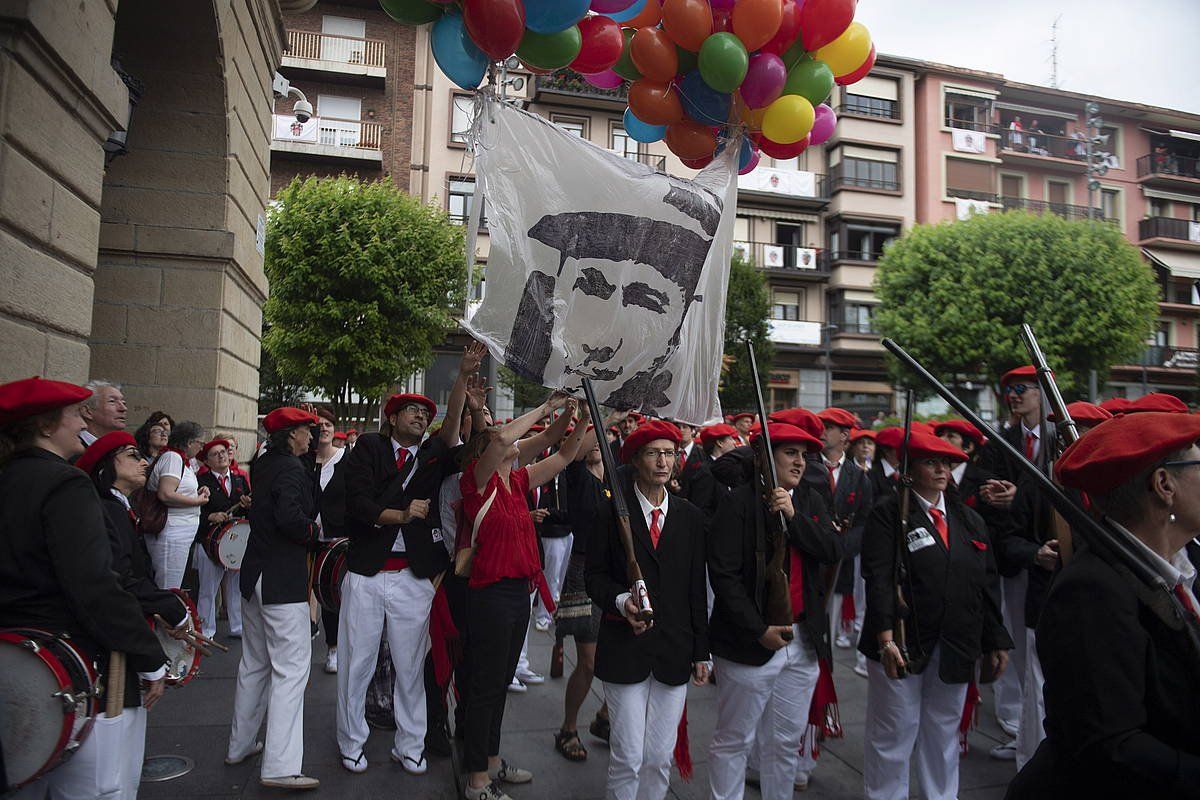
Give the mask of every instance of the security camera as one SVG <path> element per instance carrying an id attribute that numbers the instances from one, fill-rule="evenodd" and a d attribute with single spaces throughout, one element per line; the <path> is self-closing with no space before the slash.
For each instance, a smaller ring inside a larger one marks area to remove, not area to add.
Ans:
<path id="1" fill-rule="evenodd" d="M 307 101 L 302 99 L 297 101 L 294 105 L 293 112 L 298 122 L 305 123 L 312 117 L 313 109 L 312 105 Z"/>

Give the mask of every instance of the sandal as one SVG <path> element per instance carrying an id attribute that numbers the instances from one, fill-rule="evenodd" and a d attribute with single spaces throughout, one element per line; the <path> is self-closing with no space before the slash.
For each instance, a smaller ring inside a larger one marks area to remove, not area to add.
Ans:
<path id="1" fill-rule="evenodd" d="M 587 752 L 580 739 L 577 731 L 561 730 L 555 734 L 555 749 L 569 761 L 576 762 L 587 761 Z"/>

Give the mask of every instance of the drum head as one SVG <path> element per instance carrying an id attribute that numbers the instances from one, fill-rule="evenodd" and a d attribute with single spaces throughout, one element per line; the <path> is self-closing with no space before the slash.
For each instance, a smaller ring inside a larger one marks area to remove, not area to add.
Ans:
<path id="1" fill-rule="evenodd" d="M 197 649 L 185 641 L 170 636 L 162 626 L 154 624 L 154 632 L 168 660 L 166 680 L 170 685 L 181 685 L 187 683 L 199 669 L 200 654 Z M 199 631 L 200 627 L 194 607 L 180 597 L 180 602 L 184 605 L 187 612 L 186 623 L 194 629 Z"/>
<path id="2" fill-rule="evenodd" d="M 250 524 L 245 521 L 238 521 L 224 528 L 217 545 L 218 560 L 226 569 L 234 571 L 240 570 L 246 551 L 250 532 Z"/>
<path id="3" fill-rule="evenodd" d="M 56 762 L 64 747 L 64 737 L 71 732 L 72 720 L 65 715 L 63 701 L 53 695 L 64 690 L 63 684 L 46 663 L 28 648 L 12 642 L 0 640 L 0 740 L 9 787 L 25 783 Z"/>

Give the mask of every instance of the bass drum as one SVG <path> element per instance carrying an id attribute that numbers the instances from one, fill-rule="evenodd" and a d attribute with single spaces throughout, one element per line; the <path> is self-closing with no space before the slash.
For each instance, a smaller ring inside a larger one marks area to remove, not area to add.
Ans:
<path id="1" fill-rule="evenodd" d="M 250 534 L 250 525 L 246 519 L 235 519 L 220 525 L 213 525 L 201 540 L 203 548 L 212 561 L 231 571 L 239 571 L 245 555 Z"/>
<path id="2" fill-rule="evenodd" d="M 312 590 L 316 599 L 324 610 L 336 614 L 340 609 L 340 592 L 342 581 L 347 570 L 346 559 L 349 543 L 348 538 L 339 538 L 326 543 L 314 560 L 311 576 Z"/>
<path id="3" fill-rule="evenodd" d="M 67 637 L 36 629 L 1 629 L 0 634 L 0 739 L 7 782 L 6 791 L 15 789 L 36 780 L 72 756 L 86 739 L 100 710 L 97 670 L 92 660 Z"/>
<path id="4" fill-rule="evenodd" d="M 187 641 L 176 639 L 169 634 L 166 629 L 155 620 L 151 619 L 150 623 L 161 646 L 168 659 L 166 681 L 170 685 L 186 685 L 199 671 L 201 656 L 200 651 Z M 185 609 L 184 625 L 190 630 L 201 631 L 201 623 L 196 606 L 182 589 L 171 589 Z"/>

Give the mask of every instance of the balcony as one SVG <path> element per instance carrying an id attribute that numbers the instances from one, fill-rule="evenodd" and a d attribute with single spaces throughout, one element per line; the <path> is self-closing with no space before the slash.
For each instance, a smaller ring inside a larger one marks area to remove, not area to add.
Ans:
<path id="1" fill-rule="evenodd" d="M 856 174 L 846 174 L 845 163 L 840 163 L 829 167 L 829 187 L 831 193 L 846 188 L 891 192 L 899 192 L 901 188 L 898 168 L 894 177 L 870 178 Z M 891 163 L 886 166 L 897 166 Z"/>
<path id="2" fill-rule="evenodd" d="M 289 77 L 371 86 L 382 88 L 386 77 L 386 56 L 385 41 L 357 38 L 289 29 L 287 33 L 287 49 L 282 58 L 281 67 L 290 72 Z"/>
<path id="3" fill-rule="evenodd" d="M 1153 153 L 1138 158 L 1136 162 L 1137 177 L 1139 182 L 1179 188 L 1194 191 L 1200 191 L 1200 159 L 1168 153 Z"/>
<path id="4" fill-rule="evenodd" d="M 1101 219 L 1105 221 L 1116 222 L 1111 218 L 1105 218 L 1101 209 L 1097 208 L 1090 209 L 1084 206 L 1057 203 L 1006 196 L 999 199 L 1004 211 L 1023 210 L 1038 214 L 1050 213 L 1071 221 L 1094 219 Z"/>
<path id="5" fill-rule="evenodd" d="M 628 85 L 624 83 L 615 89 L 601 89 L 590 84 L 577 74 L 569 70 L 560 70 L 548 75 L 535 75 L 533 100 L 592 108 L 598 107 L 616 109 L 628 106 Z"/>
<path id="6" fill-rule="evenodd" d="M 972 190 L 952 188 L 947 188 L 946 193 L 948 197 L 992 203 L 999 203 L 999 197 L 997 194 Z"/>
<path id="7" fill-rule="evenodd" d="M 827 278 L 830 270 L 830 262 L 820 248 L 804 247 L 782 244 L 758 242 L 734 241 L 733 248 L 735 253 L 740 253 L 744 259 L 775 275 L 820 280 Z"/>
<path id="8" fill-rule="evenodd" d="M 772 344 L 813 347 L 819 347 L 822 343 L 822 323 L 816 321 L 773 319 L 768 319 L 769 338 Z"/>
<path id="9" fill-rule="evenodd" d="M 826 250 L 822 252 L 822 257 L 832 266 L 842 262 L 850 262 L 860 264 L 873 264 L 883 257 L 883 253 L 879 252 L 859 250 Z"/>
<path id="10" fill-rule="evenodd" d="M 844 104 L 837 106 L 835 110 L 838 117 L 846 116 L 897 121 L 901 120 L 901 113 L 900 100 L 888 100 L 846 93 Z"/>
<path id="11" fill-rule="evenodd" d="M 635 161 L 652 167 L 656 172 L 665 173 L 666 169 L 666 156 L 644 153 L 628 153 L 610 149 L 609 152 L 627 159 Z"/>
<path id="12" fill-rule="evenodd" d="M 1003 125 L 995 125 L 991 131 L 999 135 L 999 153 L 1001 158 L 1007 161 L 1052 168 L 1081 173 L 1086 171 L 1086 141 L 1081 138 L 1048 134 L 1012 131 Z M 1120 166 L 1114 162 L 1109 166 Z"/>
<path id="13" fill-rule="evenodd" d="M 1200 365 L 1200 351 L 1196 348 L 1177 347 L 1166 345 L 1150 345 L 1135 365 L 1155 368 L 1176 369 L 1194 373 Z"/>
<path id="14" fill-rule="evenodd" d="M 1143 243 L 1157 239 L 1183 242 L 1200 245 L 1200 221 L 1160 217 L 1149 217 L 1139 221 L 1139 240 Z"/>
<path id="15" fill-rule="evenodd" d="M 274 128 L 271 149 L 273 153 L 284 154 L 297 160 L 331 162 L 357 162 L 363 165 L 382 166 L 382 127 L 378 122 L 359 120 L 348 120 L 329 117 L 312 117 L 307 123 L 300 123 L 291 115 L 276 114 L 274 118 Z"/>
<path id="16" fill-rule="evenodd" d="M 829 196 L 826 186 L 826 177 L 822 174 L 801 170 L 760 166 L 749 174 L 738 176 L 738 192 L 766 200 L 785 200 L 794 205 L 820 209 L 829 203 Z"/>

